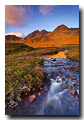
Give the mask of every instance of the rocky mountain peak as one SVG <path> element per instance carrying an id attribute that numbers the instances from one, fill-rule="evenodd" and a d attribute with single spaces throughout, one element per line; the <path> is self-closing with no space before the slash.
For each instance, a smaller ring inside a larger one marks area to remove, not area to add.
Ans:
<path id="1" fill-rule="evenodd" d="M 72 30 L 63 24 L 61 25 L 60 25 L 52 32 L 59 32 L 68 31 L 66 32 L 70 31 L 68 32 L 72 31 Z"/>

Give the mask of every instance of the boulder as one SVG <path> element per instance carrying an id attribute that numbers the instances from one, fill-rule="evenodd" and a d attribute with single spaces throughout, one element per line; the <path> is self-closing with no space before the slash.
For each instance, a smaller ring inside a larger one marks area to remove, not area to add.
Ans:
<path id="1" fill-rule="evenodd" d="M 28 86 L 24 86 L 22 89 L 23 92 L 26 93 L 30 92 L 31 91 L 29 87 L 28 89 Z"/>
<path id="2" fill-rule="evenodd" d="M 53 57 L 52 61 L 56 61 L 55 57 L 54 59 Z"/>
<path id="3" fill-rule="evenodd" d="M 76 95 L 77 92 L 75 91 L 69 91 L 72 95 Z"/>
<path id="4" fill-rule="evenodd" d="M 62 78 L 58 76 L 56 79 L 56 82 L 62 82 Z"/>
<path id="5" fill-rule="evenodd" d="M 29 98 L 30 103 L 32 103 L 36 98 L 36 96 L 34 95 L 30 95 Z"/>
<path id="6" fill-rule="evenodd" d="M 74 71 L 74 67 L 73 67 L 68 68 L 72 71 L 73 69 Z"/>

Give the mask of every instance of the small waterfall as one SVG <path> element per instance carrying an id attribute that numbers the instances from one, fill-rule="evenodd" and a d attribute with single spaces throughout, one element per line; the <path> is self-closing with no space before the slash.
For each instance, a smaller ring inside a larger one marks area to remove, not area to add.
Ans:
<path id="1" fill-rule="evenodd" d="M 64 80 L 64 82 L 61 82 L 59 83 L 54 80 L 53 82 L 52 80 L 52 83 L 48 92 L 43 102 L 43 107 L 42 108 L 38 114 L 41 115 L 62 115 L 63 113 L 62 105 L 61 101 L 64 96 L 67 92 L 68 89 L 61 89 L 63 88 L 61 87 L 66 85 Z"/>

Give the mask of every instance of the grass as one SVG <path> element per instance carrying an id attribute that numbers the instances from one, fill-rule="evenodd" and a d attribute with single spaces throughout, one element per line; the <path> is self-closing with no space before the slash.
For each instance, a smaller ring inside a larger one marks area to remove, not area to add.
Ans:
<path id="1" fill-rule="evenodd" d="M 72 49 L 69 49 L 69 51 L 67 57 L 68 58 L 70 59 L 79 61 L 79 45 L 75 46 L 74 48 L 74 46 L 70 48 Z"/>
<path id="2" fill-rule="evenodd" d="M 6 43 L 5 46 L 5 55 L 10 55 L 15 53 L 19 54 L 17 53 L 22 52 L 28 51 L 27 52 L 34 50 L 34 48 L 28 46 L 23 44 L 17 43 Z"/>
<path id="3" fill-rule="evenodd" d="M 22 87 L 25 85 L 28 86 L 32 93 L 33 92 L 39 90 L 41 86 L 42 87 L 44 84 L 44 80 L 45 76 L 44 71 L 42 67 L 43 60 L 41 59 L 36 58 L 32 57 L 22 58 L 17 58 L 17 59 L 10 57 L 12 58 L 10 58 L 6 56 L 5 65 L 5 94 L 6 104 L 9 101 L 13 101 L 13 97 L 15 99 L 14 95 L 15 96 L 16 94 L 16 100 L 18 100 L 18 98 L 19 98 L 22 91 Z"/>
<path id="4" fill-rule="evenodd" d="M 33 48 L 23 44 L 17 43 L 11 43 L 7 44 L 6 42 L 5 49 L 5 54 L 9 56 L 9 57 L 13 56 L 12 57 L 22 56 L 35 55 L 47 55 L 45 54 L 50 55 L 57 54 L 58 53 L 58 49 L 68 49 L 69 51 L 67 57 L 68 58 L 74 60 L 79 60 L 79 45 L 69 45 L 57 47 L 45 47 Z"/>

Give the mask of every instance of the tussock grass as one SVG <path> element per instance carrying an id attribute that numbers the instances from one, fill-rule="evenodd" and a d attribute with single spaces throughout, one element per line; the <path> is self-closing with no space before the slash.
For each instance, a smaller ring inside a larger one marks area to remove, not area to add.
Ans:
<path id="1" fill-rule="evenodd" d="M 6 103 L 7 105 L 8 101 L 13 101 L 15 98 L 17 102 L 17 100 L 18 100 L 22 91 L 22 87 L 25 85 L 28 86 L 31 91 L 31 92 L 39 90 L 41 86 L 42 87 L 44 84 L 44 80 L 45 76 L 44 71 L 42 67 L 43 60 L 41 59 L 35 58 L 33 57 L 19 58 L 16 59 L 11 57 L 12 58 L 10 58 L 6 56 L 5 63 L 5 95 Z"/>

